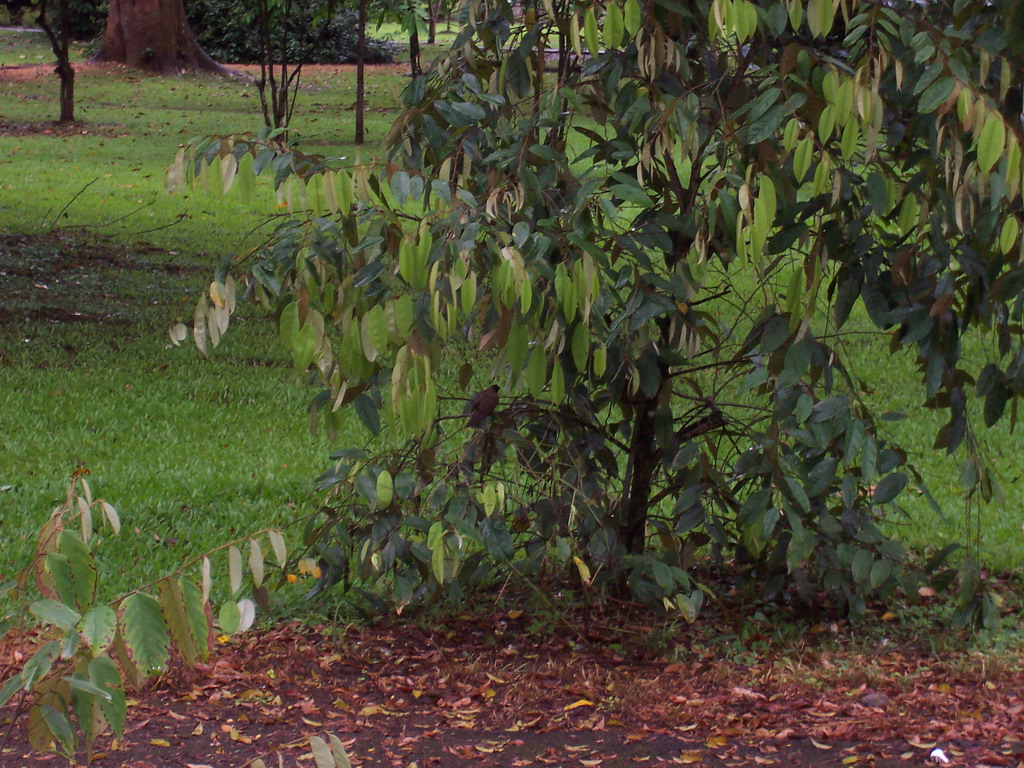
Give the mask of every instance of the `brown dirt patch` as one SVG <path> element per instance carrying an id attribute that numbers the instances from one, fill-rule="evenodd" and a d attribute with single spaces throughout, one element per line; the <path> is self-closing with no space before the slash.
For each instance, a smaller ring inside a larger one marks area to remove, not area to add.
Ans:
<path id="1" fill-rule="evenodd" d="M 308 735 L 329 732 L 343 738 L 356 766 L 484 766 L 571 765 L 602 766 L 698 764 L 721 766 L 923 765 L 936 742 L 953 760 L 952 765 L 1017 765 L 1024 757 L 1020 723 L 1024 722 L 1024 678 L 1018 670 L 994 676 L 981 668 L 965 671 L 933 658 L 886 649 L 866 659 L 846 658 L 851 669 L 867 664 L 890 672 L 883 705 L 872 707 L 862 702 L 863 689 L 837 675 L 826 686 L 799 682 L 772 658 L 749 666 L 729 664 L 708 655 L 669 665 L 637 649 L 623 650 L 615 630 L 591 627 L 586 638 L 569 639 L 564 632 L 544 640 L 522 634 L 523 618 L 509 614 L 482 619 L 461 619 L 433 632 L 408 623 L 350 630 L 337 635 L 290 625 L 221 644 L 208 662 L 195 671 L 177 667 L 148 689 L 134 694 L 124 741 L 115 746 L 105 739 L 94 765 L 100 768 L 200 765 L 227 768 L 281 748 L 289 765 L 305 751 Z M 0 752 L 0 764 L 30 768 L 57 764 L 56 759 L 30 754 L 20 727 Z"/>
<path id="2" fill-rule="evenodd" d="M 0 82 L 15 82 L 55 77 L 53 62 L 42 64 L 0 66 Z M 144 71 L 118 64 L 86 62 L 78 62 L 73 65 L 77 75 L 85 76 L 126 73 L 141 77 L 161 77 L 162 75 L 151 74 Z M 347 72 L 355 72 L 356 64 L 304 64 L 303 72 L 331 75 Z M 257 77 L 261 67 L 257 64 L 225 64 L 224 66 L 232 73 L 248 77 Z M 408 65 L 403 63 L 367 65 L 367 70 L 374 72 L 407 73 L 409 69 Z"/>

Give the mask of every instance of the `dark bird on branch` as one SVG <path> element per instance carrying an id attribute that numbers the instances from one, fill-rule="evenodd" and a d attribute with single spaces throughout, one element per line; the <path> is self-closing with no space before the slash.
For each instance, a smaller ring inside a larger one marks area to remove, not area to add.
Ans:
<path id="1" fill-rule="evenodd" d="M 497 384 L 492 386 L 479 392 L 472 397 L 470 401 L 470 413 L 468 421 L 468 427 L 478 428 L 482 425 L 485 419 L 493 413 L 497 406 L 499 401 L 498 393 L 500 388 Z"/>

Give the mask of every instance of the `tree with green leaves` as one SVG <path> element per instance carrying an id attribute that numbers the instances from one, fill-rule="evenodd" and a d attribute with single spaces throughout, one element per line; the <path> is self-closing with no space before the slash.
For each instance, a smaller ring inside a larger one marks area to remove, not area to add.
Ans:
<path id="1" fill-rule="evenodd" d="M 333 504 L 306 532 L 335 578 L 387 586 L 396 605 L 510 574 L 535 584 L 566 567 L 588 585 L 607 585 L 694 616 L 705 594 L 691 574 L 695 558 L 709 557 L 766 594 L 814 601 L 827 594 L 860 616 L 871 597 L 915 592 L 920 572 L 882 528 L 908 483 L 924 487 L 905 452 L 886 439 L 883 414 L 864 397 L 863 373 L 851 366 L 850 346 L 875 342 L 917 360 L 923 405 L 947 414 L 935 448 L 963 453 L 967 491 L 988 500 L 997 491 L 977 447 L 969 404 L 980 397 L 984 423 L 996 423 L 1024 389 L 1024 276 L 1020 264 L 1022 15 L 1017 1 L 949 0 L 923 6 L 909 0 L 544 1 L 520 11 L 504 1 L 468 0 L 465 27 L 450 50 L 406 91 L 407 109 L 393 126 L 387 165 L 339 168 L 317 157 L 221 139 L 194 148 L 192 170 L 227 164 L 238 178 L 269 167 L 302 214 L 280 227 L 271 243 L 230 265 L 253 297 L 277 309 L 281 337 L 300 369 L 323 384 L 310 409 L 331 430 L 350 407 L 382 442 L 374 449 L 342 449 L 321 481 Z M 225 268 L 196 312 L 195 336 L 204 347 L 228 327 Z M 999 613 L 969 560 L 961 575 L 960 622 Z M 477 429 L 456 418 L 466 394 L 497 381 L 501 400 Z M 970 333 L 986 335 L 989 360 L 968 360 L 961 350 Z"/>

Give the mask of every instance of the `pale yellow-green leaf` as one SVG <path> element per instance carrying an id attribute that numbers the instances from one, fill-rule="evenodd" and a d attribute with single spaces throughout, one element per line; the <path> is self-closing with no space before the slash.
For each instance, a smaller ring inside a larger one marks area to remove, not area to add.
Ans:
<path id="1" fill-rule="evenodd" d="M 618 48 L 622 42 L 622 36 L 624 29 L 624 18 L 622 9 L 612 0 L 605 6 L 604 30 L 603 28 L 605 46 L 609 48 Z"/>
<path id="2" fill-rule="evenodd" d="M 408 338 L 412 329 L 414 318 L 414 309 L 411 297 L 407 294 L 403 294 L 393 302 L 393 310 L 396 332 L 399 338 L 404 341 Z"/>
<path id="3" fill-rule="evenodd" d="M 227 194 L 232 186 L 238 170 L 238 162 L 232 154 L 227 154 L 222 160 L 222 193 Z"/>
<path id="4" fill-rule="evenodd" d="M 576 567 L 582 582 L 589 585 L 591 581 L 591 573 L 587 564 L 578 556 L 574 556 L 573 561 Z"/>
<path id="5" fill-rule="evenodd" d="M 810 168 L 811 160 L 814 147 L 813 136 L 806 136 L 797 143 L 793 156 L 793 169 L 794 177 L 797 182 L 802 182 Z"/>
<path id="6" fill-rule="evenodd" d="M 1017 240 L 1019 232 L 1019 222 L 1014 216 L 1008 216 L 1004 222 L 1001 231 L 999 241 L 1000 250 L 1004 254 L 1008 253 L 1013 247 Z"/>
<path id="7" fill-rule="evenodd" d="M 899 226 L 902 233 L 906 234 L 916 225 L 918 218 L 920 209 L 916 197 L 909 195 L 904 198 L 897 220 Z"/>
<path id="8" fill-rule="evenodd" d="M 169 330 L 169 336 L 171 341 L 175 346 L 179 346 L 187 338 L 188 330 L 184 324 L 179 322 L 172 326 Z"/>
<path id="9" fill-rule="evenodd" d="M 300 328 L 299 313 L 299 309 L 298 302 L 291 302 L 283 309 L 279 318 L 279 334 L 282 345 L 287 349 L 291 349 Z"/>
<path id="10" fill-rule="evenodd" d="M 835 126 L 835 107 L 830 104 L 823 109 L 819 117 L 818 126 L 818 136 L 823 143 L 829 141 Z"/>
<path id="11" fill-rule="evenodd" d="M 246 631 L 252 626 L 255 620 L 256 610 L 255 602 L 249 598 L 244 598 L 238 601 L 239 620 L 238 631 Z"/>
<path id="12" fill-rule="evenodd" d="M 556 358 L 552 368 L 550 379 L 550 390 L 552 402 L 559 403 L 564 399 L 565 393 L 565 387 L 564 374 L 562 366 Z"/>
<path id="13" fill-rule="evenodd" d="M 336 186 L 338 205 L 341 212 L 346 213 L 350 210 L 353 200 L 353 183 L 351 178 L 348 173 L 343 170 L 337 171 Z"/>
<path id="14" fill-rule="evenodd" d="M 262 549 L 255 539 L 250 539 L 248 563 L 252 577 L 254 586 L 257 587 L 261 586 L 264 578 L 264 559 Z"/>
<path id="15" fill-rule="evenodd" d="M 787 5 L 787 9 L 789 20 L 791 27 L 794 31 L 799 31 L 803 21 L 803 0 L 788 0 Z"/>
<path id="16" fill-rule="evenodd" d="M 597 21 L 593 6 L 589 6 L 584 15 L 584 22 L 583 27 L 586 44 L 588 50 L 591 55 L 597 57 L 600 53 L 600 39 Z"/>
<path id="17" fill-rule="evenodd" d="M 316 764 L 316 768 L 336 768 L 335 760 L 330 749 L 325 741 L 319 736 L 314 735 L 309 737 L 309 745 Z"/>
<path id="18" fill-rule="evenodd" d="M 852 158 L 857 149 L 860 136 L 860 128 L 858 122 L 853 119 L 847 122 L 843 131 L 840 143 L 840 154 L 844 160 L 848 160 Z"/>
<path id="19" fill-rule="evenodd" d="M 100 504 L 105 518 L 111 527 L 115 535 L 119 533 L 121 526 L 119 515 L 114 507 L 104 500 L 100 500 Z"/>
<path id="20" fill-rule="evenodd" d="M 631 38 L 635 36 L 641 25 L 642 19 L 640 3 L 636 0 L 626 0 L 624 7 L 623 21 L 626 34 Z"/>
<path id="21" fill-rule="evenodd" d="M 203 356 L 207 356 L 207 340 L 206 317 L 207 309 L 208 305 L 205 296 L 201 296 L 197 303 L 193 321 L 193 336 L 196 347 Z"/>
<path id="22" fill-rule="evenodd" d="M 579 16 L 573 13 L 570 20 L 570 41 L 573 51 L 577 57 L 581 57 L 583 53 L 583 44 L 582 40 Z"/>
<path id="23" fill-rule="evenodd" d="M 983 174 L 987 174 L 993 167 L 1002 154 L 1005 144 L 1005 127 L 1001 118 L 997 114 L 993 114 L 988 117 L 977 139 L 977 160 L 979 171 Z"/>
<path id="24" fill-rule="evenodd" d="M 382 470 L 378 475 L 376 481 L 376 485 L 377 505 L 381 508 L 387 507 L 391 503 L 393 496 L 393 479 L 390 473 L 386 470 Z"/>
<path id="25" fill-rule="evenodd" d="M 280 532 L 276 530 L 269 530 L 268 537 L 278 565 L 283 566 L 287 558 L 287 550 L 284 538 Z"/>
<path id="26" fill-rule="evenodd" d="M 489 517 L 492 515 L 496 507 L 497 499 L 494 485 L 489 483 L 484 488 L 482 494 L 482 504 L 484 508 L 485 515 Z"/>
<path id="27" fill-rule="evenodd" d="M 593 371 L 595 376 L 599 378 L 603 377 L 605 373 L 607 365 L 607 349 L 605 345 L 600 343 L 595 346 L 593 353 Z"/>
<path id="28" fill-rule="evenodd" d="M 311 323 L 306 323 L 298 332 L 293 339 L 291 350 L 296 371 L 305 372 L 309 367 L 315 358 L 320 340 L 315 326 Z"/>
<path id="29" fill-rule="evenodd" d="M 247 153 L 239 160 L 236 178 L 237 178 L 242 199 L 247 202 L 251 201 L 254 195 L 256 178 L 254 171 L 254 160 L 251 154 Z"/>
<path id="30" fill-rule="evenodd" d="M 590 329 L 585 323 L 579 323 L 574 331 L 571 343 L 571 352 L 576 369 L 581 372 L 587 371 L 590 353 Z"/>
<path id="31" fill-rule="evenodd" d="M 227 301 L 226 289 L 219 281 L 213 281 L 209 287 L 209 294 L 211 302 L 217 307 L 220 308 L 226 307 Z"/>
<path id="32" fill-rule="evenodd" d="M 788 121 L 783 133 L 783 147 L 787 152 L 791 152 L 796 144 L 800 127 L 800 120 L 793 118 Z"/>
<path id="33" fill-rule="evenodd" d="M 203 556 L 201 563 L 201 590 L 203 602 L 208 601 L 212 584 L 211 571 L 211 562 L 208 556 Z"/>
<path id="34" fill-rule="evenodd" d="M 341 741 L 333 734 L 329 734 L 331 749 L 337 768 L 351 768 L 351 764 L 346 751 Z"/>
<path id="35" fill-rule="evenodd" d="M 231 545 L 228 549 L 229 583 L 230 593 L 235 594 L 240 590 L 242 578 L 242 559 L 240 551 L 235 545 Z"/>
<path id="36" fill-rule="evenodd" d="M 442 540 L 436 547 L 432 548 L 431 555 L 431 566 L 434 577 L 438 584 L 443 584 L 445 580 L 445 565 L 446 549 Z"/>

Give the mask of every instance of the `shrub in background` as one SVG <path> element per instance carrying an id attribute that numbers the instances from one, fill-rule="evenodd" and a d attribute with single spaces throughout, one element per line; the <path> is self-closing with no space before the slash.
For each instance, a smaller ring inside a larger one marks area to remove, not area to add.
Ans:
<path id="1" fill-rule="evenodd" d="M 200 45 L 214 58 L 221 61 L 237 63 L 257 63 L 260 59 L 260 42 L 258 26 L 250 21 L 251 11 L 246 4 L 237 0 L 200 0 L 188 4 L 186 8 L 188 19 Z M 325 29 L 317 17 L 323 4 L 314 3 L 296 9 L 287 25 L 287 59 L 292 62 L 315 63 L 349 63 L 355 61 L 357 46 L 357 14 L 350 10 L 342 10 L 333 14 Z M 393 62 L 399 45 L 393 41 L 367 38 L 366 62 L 372 64 Z"/>

